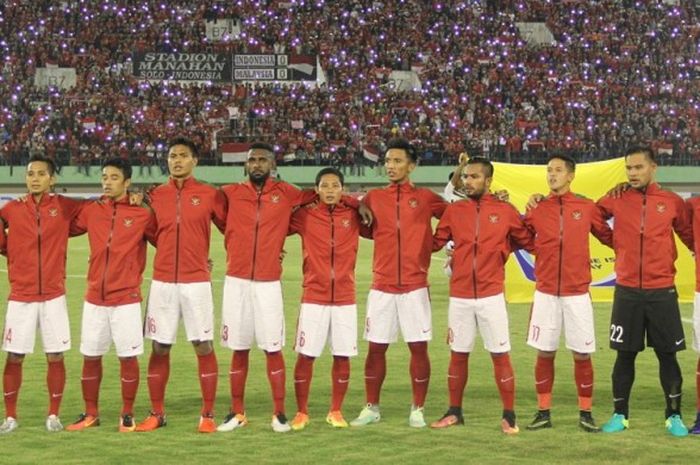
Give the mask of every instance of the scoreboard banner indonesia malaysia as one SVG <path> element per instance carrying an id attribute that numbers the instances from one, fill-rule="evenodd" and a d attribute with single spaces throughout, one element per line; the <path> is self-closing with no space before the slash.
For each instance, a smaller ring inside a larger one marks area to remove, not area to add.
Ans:
<path id="1" fill-rule="evenodd" d="M 549 190 L 546 181 L 546 168 L 541 165 L 520 165 L 496 162 L 492 190 L 507 189 L 510 195 L 510 200 L 522 213 L 531 194 L 536 193 L 548 194 Z M 624 157 L 605 161 L 577 164 L 575 178 L 572 184 L 572 192 L 596 201 L 616 184 L 626 181 Z M 506 281 L 505 285 L 507 301 L 515 303 L 531 302 L 535 285 L 534 269 L 535 257 L 521 250 L 513 254 L 506 265 Z M 613 250 L 599 243 L 593 236 L 589 235 L 590 244 L 592 281 L 591 294 L 593 301 L 602 302 L 611 302 L 615 283 L 614 261 L 615 257 Z M 676 244 L 678 252 L 676 283 L 681 302 L 693 302 L 695 283 L 695 271 L 693 257 L 684 244 L 676 236 Z"/>
<path id="2" fill-rule="evenodd" d="M 212 53 L 175 53 L 139 52 L 132 55 L 134 76 L 140 79 L 156 81 L 165 80 L 182 82 L 203 81 L 219 83 L 227 83 L 245 81 L 316 81 L 318 77 L 318 69 L 316 55 L 278 54 L 240 54 Z"/>

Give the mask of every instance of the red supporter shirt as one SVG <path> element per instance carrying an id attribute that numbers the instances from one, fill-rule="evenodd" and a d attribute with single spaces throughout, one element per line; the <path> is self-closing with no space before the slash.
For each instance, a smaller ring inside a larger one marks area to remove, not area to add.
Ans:
<path id="1" fill-rule="evenodd" d="M 298 233 L 302 239 L 304 277 L 302 302 L 323 305 L 350 305 L 356 303 L 355 282 L 355 267 L 358 248 L 358 239 L 360 231 L 360 218 L 355 210 L 340 203 L 332 210 L 322 203 L 314 203 L 299 209 L 293 214 L 290 225 L 290 234 Z"/>
<path id="2" fill-rule="evenodd" d="M 692 226 L 683 201 L 677 194 L 663 189 L 657 183 L 647 185 L 646 190 L 629 189 L 616 199 L 611 196 L 605 196 L 598 201 L 605 219 L 614 217 L 613 234 L 613 243 L 616 256 L 615 269 L 618 284 L 624 286 L 651 289 L 674 287 L 675 268 L 674 263 L 677 257 L 677 252 L 673 232 L 674 230 L 689 248 L 693 248 Z"/>
<path id="3" fill-rule="evenodd" d="M 88 284 L 85 299 L 89 303 L 102 306 L 117 306 L 140 302 L 142 277 L 146 262 L 146 239 L 152 240 L 156 229 L 155 218 L 150 209 L 128 204 L 128 198 L 116 203 L 105 196 L 100 199 L 85 205 L 76 219 L 72 232 L 80 234 L 87 232 L 90 246 L 90 254 L 87 280 Z"/>
<path id="4" fill-rule="evenodd" d="M 156 248 L 153 279 L 164 282 L 179 283 L 206 282 L 211 280 L 208 264 L 212 220 L 223 233 L 226 216 L 226 198 L 219 189 L 190 177 L 184 180 L 182 187 L 178 188 L 176 182 L 171 178 L 168 182 L 157 187 L 150 193 L 152 208 L 155 214 L 157 225 L 154 244 Z"/>
<path id="5" fill-rule="evenodd" d="M 81 209 L 82 201 L 54 194 L 44 194 L 38 205 L 30 194 L 25 199 L 10 201 L 0 210 L 0 216 L 8 229 L 5 251 L 7 256 L 10 287 L 9 300 L 24 302 L 37 302 L 50 300 L 65 294 L 65 285 L 67 246 L 71 224 Z"/>
<path id="6" fill-rule="evenodd" d="M 294 208 L 312 200 L 316 194 L 312 191 L 302 191 L 285 182 L 271 179 L 267 179 L 260 191 L 249 181 L 221 187 L 227 199 L 228 209 L 225 230 L 225 246 L 227 253 L 227 276 L 259 281 L 276 281 L 280 279 L 282 269 L 280 261 L 280 256 L 285 238 L 288 232 L 291 214 Z"/>
<path id="7" fill-rule="evenodd" d="M 569 192 L 560 196 L 551 194 L 538 204 L 537 208 L 527 211 L 524 220 L 526 225 L 534 235 L 534 243 L 536 287 L 538 291 L 551 295 L 562 296 L 580 295 L 588 292 L 591 280 L 589 240 L 589 231 L 603 244 L 612 247 L 612 231 L 604 219 L 602 213 L 593 201 Z"/>
<path id="8" fill-rule="evenodd" d="M 484 298 L 504 292 L 505 264 L 511 252 L 511 244 L 521 248 L 529 247 L 532 242 L 532 237 L 514 206 L 509 203 L 500 201 L 490 194 L 486 194 L 479 200 L 460 200 L 449 205 L 438 225 L 433 242 L 433 250 L 439 250 L 451 239 L 455 244 L 452 262 L 452 275 L 450 281 L 450 297 L 471 299 Z"/>
<path id="9" fill-rule="evenodd" d="M 693 234 L 694 238 L 695 263 L 696 279 L 696 292 L 700 292 L 700 197 L 692 197 L 686 201 L 686 203 L 692 223 Z"/>
<path id="10" fill-rule="evenodd" d="M 373 213 L 372 234 L 374 241 L 373 270 L 373 279 L 372 288 L 386 293 L 405 293 L 428 286 L 427 276 L 431 258 L 432 244 L 432 217 L 440 218 L 448 205 L 443 198 L 429 189 L 416 187 L 409 182 L 399 184 L 390 184 L 388 187 L 370 190 L 363 200 Z"/>

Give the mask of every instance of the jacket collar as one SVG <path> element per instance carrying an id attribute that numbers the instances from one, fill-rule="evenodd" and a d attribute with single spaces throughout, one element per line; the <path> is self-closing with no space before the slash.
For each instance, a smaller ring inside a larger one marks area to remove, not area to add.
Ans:
<path id="1" fill-rule="evenodd" d="M 272 177 L 268 177 L 265 181 L 262 187 L 261 191 L 264 193 L 269 191 L 273 186 L 276 182 Z M 249 179 L 244 182 L 244 183 L 257 192 L 258 191 L 258 187 L 254 184 Z"/>
<path id="2" fill-rule="evenodd" d="M 118 201 L 115 201 L 109 197 L 105 195 L 100 196 L 100 200 L 103 204 L 111 206 L 114 205 L 129 205 L 129 197 L 128 195 L 126 196 L 122 199 Z"/>
<path id="3" fill-rule="evenodd" d="M 192 185 L 196 182 L 194 176 L 190 176 L 187 178 L 185 178 L 182 184 L 182 189 L 186 188 Z M 177 189 L 179 187 L 175 179 L 171 176 L 170 175 L 168 183 Z"/>
<path id="4" fill-rule="evenodd" d="M 547 198 L 550 199 L 556 200 L 556 199 L 561 197 L 562 201 L 567 201 L 572 199 L 576 197 L 576 196 L 570 189 L 569 191 L 562 195 L 557 195 L 551 191 Z"/>
<path id="5" fill-rule="evenodd" d="M 396 183 L 392 183 L 387 186 L 386 189 L 393 192 L 399 191 L 400 192 L 410 192 L 414 190 L 415 190 L 415 186 L 410 180 L 406 180 L 408 181 L 398 184 Z"/>

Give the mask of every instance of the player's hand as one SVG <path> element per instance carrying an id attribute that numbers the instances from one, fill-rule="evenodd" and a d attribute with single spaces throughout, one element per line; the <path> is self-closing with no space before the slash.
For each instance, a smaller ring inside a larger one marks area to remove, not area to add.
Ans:
<path id="1" fill-rule="evenodd" d="M 504 202 L 508 202 L 509 200 L 509 193 L 506 189 L 502 189 L 494 192 L 494 196 L 500 201 Z"/>
<path id="2" fill-rule="evenodd" d="M 129 204 L 136 206 L 142 206 L 144 199 L 145 195 L 140 187 L 132 187 L 128 192 Z"/>
<path id="3" fill-rule="evenodd" d="M 28 201 L 30 194 L 26 194 L 17 198 L 16 200 L 20 202 L 25 203 Z"/>
<path id="4" fill-rule="evenodd" d="M 529 210 L 537 208 L 538 204 L 546 197 L 542 194 L 536 193 L 530 196 L 526 205 L 526 210 Z"/>
<path id="5" fill-rule="evenodd" d="M 365 204 L 361 202 L 358 209 L 358 212 L 362 219 L 362 223 L 366 226 L 371 226 L 371 225 L 373 221 L 373 216 L 371 210 Z"/>
<path id="6" fill-rule="evenodd" d="M 287 253 L 286 250 L 282 249 L 280 253 L 279 259 L 280 263 L 283 263 L 284 258 L 285 258 Z"/>
<path id="7" fill-rule="evenodd" d="M 212 259 L 210 258 L 208 258 L 207 263 L 207 268 L 209 272 L 212 272 L 214 267 L 214 263 Z"/>
<path id="8" fill-rule="evenodd" d="M 448 258 L 451 258 L 454 254 L 454 241 L 448 241 L 444 248 L 446 254 Z"/>
<path id="9" fill-rule="evenodd" d="M 623 182 L 619 183 L 607 192 L 606 195 L 614 198 L 618 198 L 626 191 L 631 187 L 629 183 L 627 182 Z"/>

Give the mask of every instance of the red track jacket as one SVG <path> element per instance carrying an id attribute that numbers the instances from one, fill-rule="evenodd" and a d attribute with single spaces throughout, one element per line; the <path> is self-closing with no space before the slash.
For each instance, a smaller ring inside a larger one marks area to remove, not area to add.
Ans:
<path id="1" fill-rule="evenodd" d="M 460 200 L 449 205 L 439 223 L 433 239 L 433 251 L 440 250 L 449 240 L 453 240 L 455 244 L 452 266 L 453 273 L 450 282 L 450 296 L 471 299 L 488 297 L 502 293 L 504 289 L 505 265 L 511 251 L 511 244 L 521 248 L 531 247 L 532 235 L 522 221 L 518 212 L 511 204 L 497 200 L 492 194 L 486 194 L 479 200 Z"/>
<path id="2" fill-rule="evenodd" d="M 558 296 L 580 295 L 588 292 L 591 280 L 589 242 L 589 231 L 604 244 L 612 248 L 612 231 L 603 218 L 602 213 L 593 201 L 569 192 L 561 196 L 551 194 L 538 204 L 537 208 L 527 211 L 524 220 L 526 225 L 535 236 L 533 252 L 536 256 L 535 269 L 537 291 Z"/>
<path id="3" fill-rule="evenodd" d="M 662 189 L 657 183 L 647 185 L 646 190 L 629 189 L 616 199 L 611 196 L 602 197 L 598 202 L 605 218 L 614 217 L 613 236 L 613 243 L 616 256 L 615 269 L 617 277 L 617 283 L 624 286 L 651 289 L 665 288 L 674 286 L 675 268 L 674 264 L 677 254 L 673 231 L 675 230 L 683 242 L 691 249 L 693 248 L 692 226 L 683 200 L 677 194 Z"/>
<path id="4" fill-rule="evenodd" d="M 312 200 L 316 194 L 312 191 L 302 191 L 285 182 L 271 179 L 267 179 L 260 192 L 248 181 L 221 187 L 227 199 L 228 209 L 225 230 L 225 246 L 227 253 L 227 275 L 239 278 L 260 281 L 275 281 L 280 279 L 281 271 L 280 254 L 288 231 L 291 214 L 294 208 Z"/>
<path id="5" fill-rule="evenodd" d="M 154 260 L 154 279 L 162 282 L 179 283 L 203 282 L 211 280 L 208 264 L 212 220 L 223 233 L 226 217 L 226 199 L 223 193 L 214 187 L 191 178 L 184 180 L 182 188 L 178 188 L 172 177 L 168 182 L 157 187 L 150 193 L 151 205 L 154 211 L 158 228 L 155 234 L 156 253 Z"/>
<path id="6" fill-rule="evenodd" d="M 349 305 L 356 303 L 355 282 L 355 266 L 358 248 L 358 239 L 360 231 L 360 219 L 356 210 L 341 204 L 336 205 L 332 211 L 323 203 L 315 203 L 299 209 L 293 214 L 290 225 L 290 234 L 298 233 L 302 239 L 304 280 L 302 302 L 323 305 Z"/>
<path id="7" fill-rule="evenodd" d="M 0 211 L 0 215 L 9 231 L 5 248 L 8 261 L 8 272 L 11 289 L 9 299 L 22 302 L 33 302 L 50 300 L 65 294 L 65 277 L 67 245 L 71 223 L 80 210 L 82 202 L 55 194 L 44 194 L 39 204 L 35 202 L 33 196 L 29 195 L 23 200 L 15 200 L 7 203 Z"/>
<path id="8" fill-rule="evenodd" d="M 691 220 L 694 238 L 695 263 L 696 269 L 696 292 L 700 292 L 700 197 L 694 197 L 687 200 L 686 203 Z"/>
<path id="9" fill-rule="evenodd" d="M 128 205 L 128 198 L 116 203 L 105 196 L 100 199 L 85 205 L 77 217 L 72 231 L 79 234 L 87 232 L 90 246 L 90 254 L 88 274 L 88 283 L 85 300 L 93 304 L 103 306 L 116 306 L 140 302 L 142 277 L 146 261 L 146 239 L 152 241 L 156 228 L 154 216 L 150 209 Z"/>
<path id="10" fill-rule="evenodd" d="M 442 197 L 428 189 L 416 187 L 409 182 L 401 184 L 392 184 L 383 188 L 370 190 L 363 200 L 373 213 L 372 236 L 374 240 L 373 271 L 373 279 L 372 288 L 386 293 L 405 293 L 428 286 L 427 276 L 431 258 L 432 242 L 432 226 L 431 221 L 433 217 L 440 218 L 445 210 L 447 204 Z"/>

